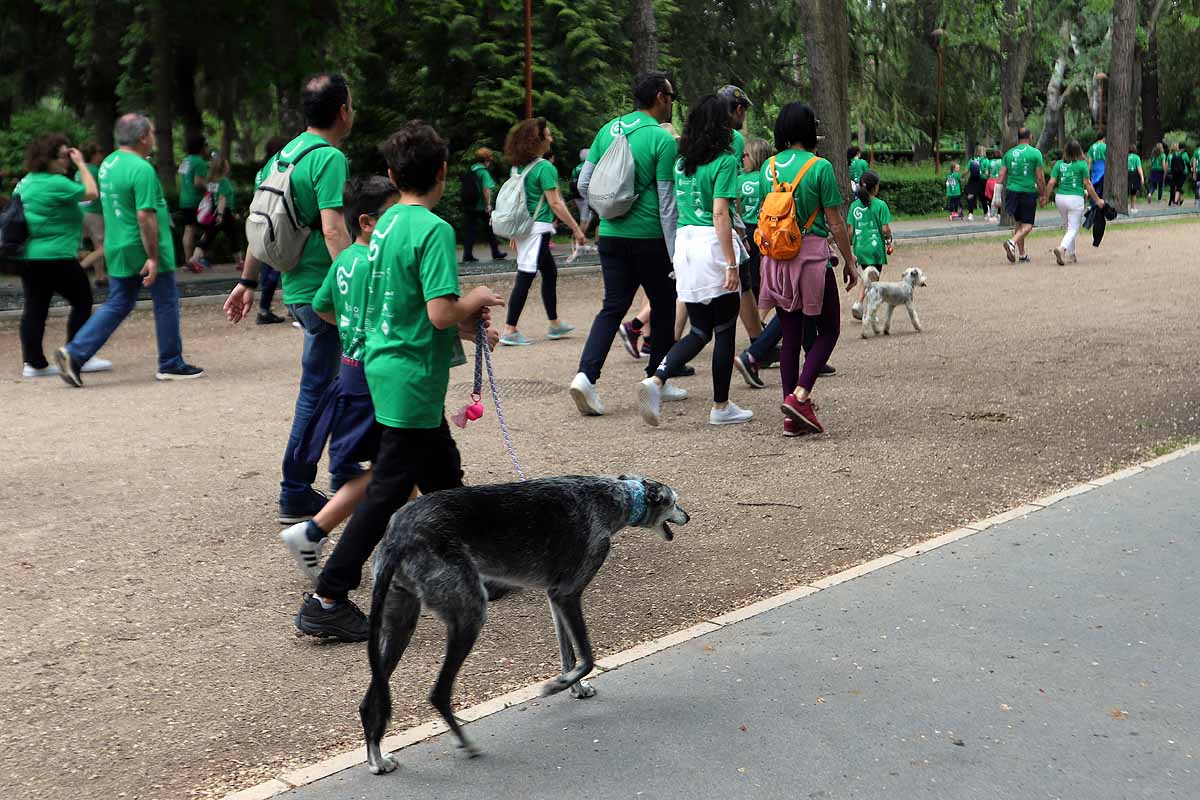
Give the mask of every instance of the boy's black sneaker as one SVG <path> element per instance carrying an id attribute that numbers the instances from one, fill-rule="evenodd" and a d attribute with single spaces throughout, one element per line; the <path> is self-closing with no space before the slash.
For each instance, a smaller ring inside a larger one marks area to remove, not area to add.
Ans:
<path id="1" fill-rule="evenodd" d="M 83 386 L 80 374 L 81 363 L 76 361 L 69 353 L 65 347 L 60 347 L 55 353 L 55 360 L 59 370 L 59 375 L 67 384 L 80 389 Z"/>
<path id="2" fill-rule="evenodd" d="M 305 593 L 303 605 L 295 617 L 296 628 L 301 634 L 321 638 L 335 638 L 340 641 L 349 643 L 366 641 L 369 637 L 369 624 L 367 616 L 349 599 L 340 601 L 331 609 L 325 609 L 318 598 L 309 593 Z"/>
<path id="3" fill-rule="evenodd" d="M 304 494 L 280 499 L 280 512 L 277 520 L 280 525 L 291 525 L 309 520 L 314 516 L 325 506 L 329 499 L 326 495 L 309 486 Z"/>
<path id="4" fill-rule="evenodd" d="M 667 376 L 670 378 L 691 377 L 696 374 L 695 368 L 689 364 L 683 364 Z"/>
<path id="5" fill-rule="evenodd" d="M 193 365 L 185 364 L 180 367 L 156 371 L 155 379 L 161 381 L 180 380 L 188 380 L 202 377 L 206 374 L 203 369 Z"/>
<path id="6" fill-rule="evenodd" d="M 259 311 L 257 315 L 256 322 L 257 325 L 279 324 L 287 321 L 284 317 L 277 315 L 267 309 L 266 311 Z"/>

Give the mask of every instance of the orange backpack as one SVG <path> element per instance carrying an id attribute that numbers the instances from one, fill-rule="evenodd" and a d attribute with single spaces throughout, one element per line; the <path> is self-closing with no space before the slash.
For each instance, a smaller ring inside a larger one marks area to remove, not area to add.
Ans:
<path id="1" fill-rule="evenodd" d="M 758 225 L 755 235 L 755 241 L 762 255 L 778 261 L 787 261 L 799 255 L 802 240 L 813 224 L 820 207 L 814 210 L 802 228 L 797 222 L 794 192 L 807 172 L 820 158 L 814 155 L 801 168 L 794 181 L 789 184 L 780 184 L 775 156 L 771 158 L 768 167 L 773 179 L 773 188 L 765 197 L 760 208 Z"/>

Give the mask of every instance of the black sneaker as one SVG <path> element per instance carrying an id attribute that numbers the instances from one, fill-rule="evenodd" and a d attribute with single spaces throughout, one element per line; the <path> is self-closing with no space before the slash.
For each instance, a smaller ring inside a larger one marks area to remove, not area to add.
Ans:
<path id="1" fill-rule="evenodd" d="M 504 260 L 508 258 L 508 253 L 502 251 L 492 255 L 494 260 Z"/>
<path id="2" fill-rule="evenodd" d="M 764 359 L 759 361 L 759 368 L 762 369 L 777 367 L 780 357 L 780 350 L 779 346 L 775 346 L 768 351 Z"/>
<path id="3" fill-rule="evenodd" d="M 301 495 L 280 499 L 280 512 L 277 520 L 280 525 L 291 525 L 309 520 L 323 508 L 328 501 L 328 497 L 321 492 L 309 486 L 306 492 Z"/>
<path id="4" fill-rule="evenodd" d="M 622 344 L 631 357 L 637 359 L 641 358 L 639 347 L 640 331 L 634 329 L 630 322 L 623 322 L 618 332 Z"/>
<path id="5" fill-rule="evenodd" d="M 260 310 L 257 315 L 256 324 L 261 325 L 277 324 L 286 322 L 285 318 L 275 314 L 269 310 L 263 311 Z"/>
<path id="6" fill-rule="evenodd" d="M 188 380 L 202 377 L 206 374 L 203 369 L 193 365 L 185 364 L 180 367 L 156 372 L 155 379 L 161 381 L 178 380 Z"/>
<path id="7" fill-rule="evenodd" d="M 303 603 L 294 620 L 297 629 L 301 634 L 321 638 L 335 638 L 341 641 L 350 643 L 366 641 L 369 637 L 369 624 L 367 616 L 349 599 L 338 602 L 332 609 L 325 609 L 318 598 L 305 592 Z"/>
<path id="8" fill-rule="evenodd" d="M 759 374 L 759 369 L 758 365 L 749 353 L 744 353 L 734 358 L 734 366 L 737 368 L 747 385 L 753 388 L 765 388 L 766 385 Z"/>
<path id="9" fill-rule="evenodd" d="M 832 376 L 837 374 L 837 370 L 831 365 L 827 364 L 819 370 L 819 375 L 824 376 Z"/>
<path id="10" fill-rule="evenodd" d="M 475 263 L 479 261 L 479 259 L 472 257 L 468 257 L 464 256 L 462 259 L 462 263 Z"/>
<path id="11" fill-rule="evenodd" d="M 695 368 L 689 364 L 685 364 L 681 366 L 668 376 L 669 378 L 690 377 L 696 374 Z"/>
<path id="12" fill-rule="evenodd" d="M 55 362 L 58 367 L 60 377 L 69 385 L 80 389 L 83 385 L 80 374 L 81 363 L 77 361 L 71 356 L 64 346 L 55 351 Z"/>

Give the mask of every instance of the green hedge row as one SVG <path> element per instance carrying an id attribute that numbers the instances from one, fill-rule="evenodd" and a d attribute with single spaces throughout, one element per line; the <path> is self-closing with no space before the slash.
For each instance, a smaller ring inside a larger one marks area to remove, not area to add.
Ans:
<path id="1" fill-rule="evenodd" d="M 945 177 L 929 176 L 913 178 L 881 178 L 879 197 L 887 203 L 893 214 L 912 215 L 922 215 L 943 210 L 946 204 L 945 185 Z"/>

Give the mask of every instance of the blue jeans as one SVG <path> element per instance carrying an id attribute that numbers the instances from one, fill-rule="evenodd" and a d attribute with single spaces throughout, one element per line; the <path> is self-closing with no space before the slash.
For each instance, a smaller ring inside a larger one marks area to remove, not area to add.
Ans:
<path id="1" fill-rule="evenodd" d="M 66 347 L 73 360 L 84 363 L 98 352 L 134 308 L 141 286 L 142 278 L 138 276 L 117 278 L 110 275 L 107 300 L 97 309 Z M 179 298 L 175 272 L 159 272 L 157 278 L 149 289 L 153 304 L 158 350 L 158 371 L 178 369 L 184 366 L 180 328 Z"/>
<path id="2" fill-rule="evenodd" d="M 290 304 L 289 308 L 304 330 L 300 386 L 296 402 L 293 423 L 283 458 L 280 502 L 305 495 L 317 476 L 317 465 L 305 464 L 294 459 L 293 454 L 303 435 L 318 402 L 338 373 L 341 363 L 342 348 L 337 328 L 321 319 L 309 304 Z M 358 470 L 348 467 L 345 475 L 334 475 L 335 484 L 358 475 Z"/>

